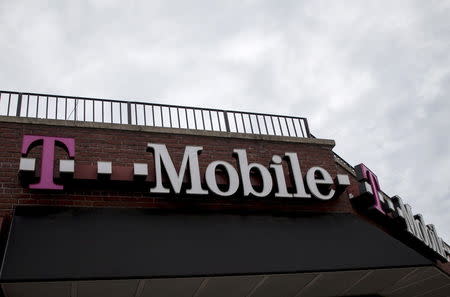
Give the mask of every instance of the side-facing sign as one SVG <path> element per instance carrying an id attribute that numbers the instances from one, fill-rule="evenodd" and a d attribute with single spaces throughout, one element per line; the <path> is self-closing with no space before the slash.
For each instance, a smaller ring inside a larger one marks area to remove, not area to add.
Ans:
<path id="1" fill-rule="evenodd" d="M 377 176 L 363 164 L 358 164 L 355 168 L 357 178 L 359 182 L 360 195 L 351 199 L 355 205 L 366 208 L 376 213 L 390 218 L 399 223 L 407 232 L 420 241 L 426 246 L 440 256 L 442 260 L 447 261 L 450 254 L 450 250 L 447 250 L 447 246 L 443 240 L 438 236 L 434 225 L 426 225 L 421 214 L 413 215 L 411 208 L 408 204 L 404 204 L 402 200 L 399 196 L 389 197 L 381 191 Z"/>

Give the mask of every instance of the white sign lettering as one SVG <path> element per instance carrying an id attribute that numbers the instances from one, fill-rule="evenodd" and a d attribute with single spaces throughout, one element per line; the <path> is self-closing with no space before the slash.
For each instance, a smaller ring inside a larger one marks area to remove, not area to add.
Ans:
<path id="1" fill-rule="evenodd" d="M 237 158 L 238 170 L 228 162 L 219 160 L 211 162 L 206 168 L 205 177 L 207 189 L 202 188 L 199 164 L 199 155 L 204 148 L 196 146 L 186 146 L 181 164 L 178 173 L 165 144 L 148 143 L 148 148 L 154 153 L 155 163 L 156 186 L 149 190 L 153 193 L 170 193 L 170 189 L 163 186 L 163 168 L 167 174 L 173 192 L 179 194 L 186 174 L 190 176 L 190 188 L 186 189 L 186 194 L 207 195 L 210 191 L 215 195 L 226 197 L 235 195 L 241 187 L 243 196 L 266 197 L 274 193 L 274 197 L 289 198 L 309 198 L 313 197 L 322 200 L 328 200 L 334 198 L 336 191 L 332 187 L 347 187 L 347 183 L 335 185 L 329 172 L 320 167 L 313 167 L 308 170 L 306 176 L 306 187 L 302 174 L 298 157 L 296 153 L 285 153 L 286 160 L 290 166 L 294 188 L 292 194 L 288 190 L 281 156 L 274 155 L 268 168 L 258 163 L 249 163 L 246 150 L 242 149 L 234 149 L 233 152 Z M 229 181 L 227 189 L 219 187 L 216 174 L 219 169 L 225 172 Z M 258 185 L 252 183 L 252 175 L 257 175 L 261 181 Z M 335 180 L 348 180 L 348 176 L 340 176 Z"/>

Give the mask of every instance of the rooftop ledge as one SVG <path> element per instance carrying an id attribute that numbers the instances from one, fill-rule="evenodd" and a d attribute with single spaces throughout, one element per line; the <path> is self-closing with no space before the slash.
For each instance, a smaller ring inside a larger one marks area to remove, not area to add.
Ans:
<path id="1" fill-rule="evenodd" d="M 310 134 L 307 118 L 290 116 L 204 108 L 150 103 L 93 98 L 6 91 L 0 91 L 0 121 L 8 122 L 91 128 L 96 128 L 178 134 L 278 141 L 327 145 L 332 147 L 336 144 L 333 140 L 317 139 Z"/>
<path id="2" fill-rule="evenodd" d="M 336 141 L 328 139 L 308 138 L 303 138 L 284 136 L 253 134 L 249 134 L 217 131 L 199 130 L 179 128 L 171 128 L 122 124 L 110 123 L 86 122 L 49 119 L 30 118 L 9 116 L 0 116 L 0 122 L 47 125 L 56 126 L 87 128 L 94 128 L 120 130 L 134 131 L 158 133 L 190 135 L 216 137 L 233 138 L 248 139 L 297 143 L 313 144 L 324 145 L 334 147 Z"/>

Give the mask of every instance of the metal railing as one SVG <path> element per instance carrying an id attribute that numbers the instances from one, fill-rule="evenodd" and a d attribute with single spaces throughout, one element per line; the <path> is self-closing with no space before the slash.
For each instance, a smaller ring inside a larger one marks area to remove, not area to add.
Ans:
<path id="1" fill-rule="evenodd" d="M 0 91 L 0 116 L 9 116 L 46 119 L 123 124 L 159 127 L 191 129 L 239 133 L 299 137 L 310 138 L 310 134 L 307 119 L 302 117 L 298 117 L 236 111 L 161 104 L 93 98 L 31 93 L 26 93 L 6 91 Z"/>
<path id="2" fill-rule="evenodd" d="M 344 159 L 339 155 L 333 151 L 334 158 L 336 162 L 342 165 L 354 176 L 356 176 L 356 171 L 352 165 L 350 164 Z"/>

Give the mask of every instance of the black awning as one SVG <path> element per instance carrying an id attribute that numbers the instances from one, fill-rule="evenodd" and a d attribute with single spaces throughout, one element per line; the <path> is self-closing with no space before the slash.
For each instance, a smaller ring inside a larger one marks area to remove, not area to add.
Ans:
<path id="1" fill-rule="evenodd" d="M 329 271 L 354 269 L 402 267 L 432 265 L 430 261 L 412 249 L 373 226 L 350 214 L 305 214 L 293 217 L 253 214 L 189 213 L 135 209 L 63 208 L 34 207 L 17 207 L 14 216 L 6 249 L 1 275 L 1 282 L 18 281 L 76 279 L 111 279 L 248 274 L 283 273 L 316 271 Z"/>

